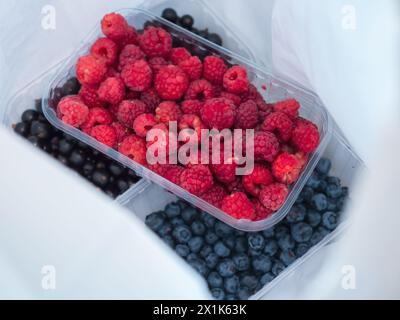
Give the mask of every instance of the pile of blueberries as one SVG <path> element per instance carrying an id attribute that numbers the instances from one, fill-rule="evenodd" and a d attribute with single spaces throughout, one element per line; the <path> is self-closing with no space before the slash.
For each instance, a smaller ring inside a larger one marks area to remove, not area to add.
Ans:
<path id="1" fill-rule="evenodd" d="M 170 8 L 166 8 L 162 13 L 162 17 L 167 20 L 188 30 L 218 45 L 223 46 L 223 41 L 221 36 L 216 33 L 210 33 L 208 29 L 200 30 L 194 27 L 194 19 L 191 15 L 187 14 L 180 17 L 174 9 Z"/>
<path id="2" fill-rule="evenodd" d="M 237 230 L 217 220 L 210 215 L 195 208 L 183 201 L 168 204 L 164 210 L 150 214 L 146 219 L 146 225 L 159 235 L 176 253 L 184 259 L 205 278 L 213 296 L 219 300 L 246 300 L 275 278 L 286 268 L 306 253 L 312 247 L 319 243 L 330 233 L 337 228 L 348 193 L 348 188 L 342 187 L 340 179 L 329 175 L 331 167 L 331 161 L 327 159 L 322 159 L 301 193 L 293 207 L 284 220 L 272 228 L 261 232 L 249 233 Z"/>
<path id="3" fill-rule="evenodd" d="M 43 115 L 41 100 L 35 100 L 35 109 L 30 109 L 23 112 L 20 122 L 14 125 L 14 131 L 25 138 L 34 145 L 47 153 L 65 165 L 77 172 L 83 177 L 114 199 L 123 193 L 140 180 L 133 171 L 128 169 L 89 146 L 62 132 L 51 125 Z M 57 89 L 57 95 L 60 100 L 63 96 L 75 94 L 79 91 L 80 86 L 78 82 L 75 78 L 71 78 L 65 83 L 63 87 Z"/>

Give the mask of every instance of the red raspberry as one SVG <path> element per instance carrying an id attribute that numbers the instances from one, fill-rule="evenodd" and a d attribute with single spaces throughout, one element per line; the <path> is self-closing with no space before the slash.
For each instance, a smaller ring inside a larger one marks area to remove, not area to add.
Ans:
<path id="1" fill-rule="evenodd" d="M 120 78 L 120 73 L 113 67 L 109 67 L 107 72 L 105 78 L 114 77 Z"/>
<path id="2" fill-rule="evenodd" d="M 260 94 L 258 90 L 253 84 L 249 84 L 248 90 L 240 95 L 241 98 L 243 102 L 248 101 L 246 100 L 251 100 L 255 101 L 261 98 L 262 99 L 263 99 L 261 94 Z"/>
<path id="3" fill-rule="evenodd" d="M 120 41 L 127 37 L 128 35 L 128 30 L 129 26 L 127 22 L 123 16 L 117 13 L 111 13 L 104 16 L 101 22 L 101 26 L 103 34 L 107 36 L 109 38 L 114 41 Z"/>
<path id="4" fill-rule="evenodd" d="M 111 105 L 108 107 L 108 111 L 109 111 L 111 115 L 114 120 L 115 121 L 119 121 L 118 118 L 118 113 L 119 105 Z"/>
<path id="5" fill-rule="evenodd" d="M 146 158 L 146 144 L 145 140 L 135 135 L 131 135 L 127 137 L 120 143 L 119 148 L 118 147 L 119 152 L 128 157 L 134 161 L 142 165 L 144 165 L 147 163 Z"/>
<path id="6" fill-rule="evenodd" d="M 115 129 L 118 143 L 122 142 L 127 136 L 131 134 L 131 130 L 120 123 L 118 122 L 114 122 L 110 125 Z"/>
<path id="7" fill-rule="evenodd" d="M 166 171 L 163 176 L 166 179 L 177 185 L 179 185 L 181 180 L 181 176 L 185 169 L 183 167 L 176 165 L 171 165 Z"/>
<path id="8" fill-rule="evenodd" d="M 130 65 L 139 60 L 141 60 L 145 58 L 145 56 L 143 52 L 138 46 L 132 44 L 124 47 L 119 57 L 119 69 L 122 70 L 125 66 Z"/>
<path id="9" fill-rule="evenodd" d="M 147 111 L 147 107 L 146 106 L 142 101 L 138 100 L 124 100 L 126 101 L 122 101 L 118 108 L 117 117 L 119 121 L 127 127 L 132 127 L 134 121 L 139 115 L 143 114 Z"/>
<path id="10" fill-rule="evenodd" d="M 169 122 L 175 121 L 179 121 L 180 117 L 182 116 L 182 112 L 179 107 L 175 102 L 171 101 L 163 101 L 158 107 L 155 111 L 157 121 L 165 124 L 169 127 Z"/>
<path id="11" fill-rule="evenodd" d="M 292 134 L 292 141 L 295 147 L 299 150 L 306 153 L 310 153 L 316 150 L 319 144 L 320 138 L 318 127 L 313 123 L 305 119 L 300 118 L 295 122 L 295 127 Z"/>
<path id="12" fill-rule="evenodd" d="M 141 93 L 140 99 L 147 107 L 149 113 L 154 112 L 156 108 L 161 102 L 161 100 L 156 91 L 154 88 L 150 88 L 150 89 Z"/>
<path id="13" fill-rule="evenodd" d="M 241 97 L 237 95 L 228 92 L 222 91 L 220 95 L 221 98 L 225 98 L 232 101 L 233 103 L 236 107 L 240 106 L 241 102 Z"/>
<path id="14" fill-rule="evenodd" d="M 243 186 L 242 182 L 242 178 L 238 177 L 237 177 L 235 181 L 232 183 L 226 184 L 225 187 L 228 192 L 228 193 L 241 192 L 245 192 L 244 186 Z"/>
<path id="15" fill-rule="evenodd" d="M 104 107 L 104 103 L 100 100 L 96 88 L 93 88 L 89 86 L 82 86 L 79 92 L 79 96 L 86 105 L 90 108 L 100 107 Z"/>
<path id="16" fill-rule="evenodd" d="M 171 60 L 172 64 L 177 65 L 182 62 L 190 58 L 191 56 L 191 55 L 187 49 L 182 47 L 176 47 L 178 48 L 173 48 L 171 51 L 170 58 L 170 62 Z"/>
<path id="17" fill-rule="evenodd" d="M 221 208 L 224 212 L 237 219 L 241 219 L 252 220 L 255 218 L 255 209 L 253 204 L 248 198 L 246 194 L 241 192 L 237 192 L 228 196 L 223 199 Z"/>
<path id="18" fill-rule="evenodd" d="M 259 221 L 264 220 L 271 216 L 273 213 L 273 211 L 269 209 L 268 209 L 264 206 L 261 203 L 258 199 L 254 199 L 253 202 L 255 209 L 256 216 L 254 220 L 255 221 Z"/>
<path id="19" fill-rule="evenodd" d="M 236 173 L 237 165 L 234 158 L 232 157 L 229 159 L 225 159 L 224 149 L 222 148 L 219 152 L 219 164 L 214 163 L 210 164 L 210 168 L 216 179 L 225 184 L 233 183 L 236 179 Z M 212 154 L 210 160 L 212 163 L 212 159 L 213 155 Z"/>
<path id="20" fill-rule="evenodd" d="M 176 66 L 170 65 L 162 68 L 157 74 L 155 80 L 155 88 L 160 97 L 165 100 L 178 100 L 183 97 L 187 90 L 189 85 L 189 81 L 187 76 L 185 72 L 180 68 Z"/>
<path id="21" fill-rule="evenodd" d="M 257 104 L 259 112 L 259 115 L 261 119 L 265 119 L 268 115 L 274 111 L 273 105 L 271 104 L 266 103 L 263 97 L 254 85 L 250 84 L 249 86 L 249 90 L 243 94 L 241 96 L 243 102 L 247 101 L 248 100 L 252 100 Z"/>
<path id="22" fill-rule="evenodd" d="M 139 36 L 135 28 L 131 26 L 128 26 L 127 33 L 127 35 L 121 40 L 116 42 L 121 50 L 122 49 L 125 47 L 125 46 L 133 44 L 133 45 L 137 45 L 138 43 L 138 38 Z"/>
<path id="23" fill-rule="evenodd" d="M 201 108 L 203 107 L 204 103 L 198 100 L 186 100 L 181 103 L 181 108 L 184 114 L 190 114 L 199 115 L 200 113 Z"/>
<path id="24" fill-rule="evenodd" d="M 161 69 L 163 67 L 168 65 L 168 63 L 164 58 L 160 57 L 156 57 L 149 59 L 148 63 L 152 69 L 154 75 L 156 75 Z"/>
<path id="25" fill-rule="evenodd" d="M 271 104 L 266 103 L 262 97 L 261 100 L 255 101 L 258 107 L 260 119 L 264 119 L 269 115 L 274 112 L 273 105 Z"/>
<path id="26" fill-rule="evenodd" d="M 274 104 L 274 110 L 280 112 L 282 112 L 286 114 L 293 119 L 298 118 L 299 114 L 300 105 L 298 101 L 294 99 L 289 99 L 287 100 L 281 101 Z"/>
<path id="27" fill-rule="evenodd" d="M 90 136 L 107 146 L 111 147 L 112 149 L 117 143 L 117 136 L 116 129 L 113 127 L 109 125 L 98 125 L 94 127 L 93 127 L 90 132 Z"/>
<path id="28" fill-rule="evenodd" d="M 152 114 L 141 114 L 143 115 L 139 115 L 134 121 L 133 124 L 133 128 L 137 136 L 145 138 L 146 136 L 148 131 L 152 129 L 157 123 L 156 119 L 155 118 Z"/>
<path id="29" fill-rule="evenodd" d="M 151 87 L 153 75 L 152 70 L 149 65 L 145 60 L 138 60 L 132 64 L 126 65 L 121 72 L 121 76 L 125 83 L 127 87 L 134 91 L 142 92 L 147 90 Z"/>
<path id="30" fill-rule="evenodd" d="M 263 187 L 273 183 L 273 178 L 269 169 L 265 165 L 256 164 L 252 172 L 248 175 L 244 175 L 242 179 L 245 190 L 250 194 L 256 197 L 258 196 L 262 188 Z"/>
<path id="31" fill-rule="evenodd" d="M 258 110 L 257 106 L 255 102 L 251 100 L 248 100 L 240 105 L 236 110 L 235 121 L 235 128 L 242 129 L 253 129 L 257 126 L 259 119 Z"/>
<path id="32" fill-rule="evenodd" d="M 201 61 L 197 56 L 193 56 L 186 60 L 181 62 L 178 64 L 181 69 L 187 74 L 190 80 L 197 80 L 201 78 L 203 73 L 203 66 Z"/>
<path id="33" fill-rule="evenodd" d="M 181 175 L 180 180 L 180 186 L 192 194 L 196 196 L 201 196 L 213 187 L 213 178 L 208 166 L 203 165 L 199 165 L 193 166 L 189 168 L 184 169 Z"/>
<path id="34" fill-rule="evenodd" d="M 296 156 L 285 152 L 278 156 L 275 160 L 272 165 L 272 172 L 274 176 L 277 181 L 286 184 L 291 184 L 298 180 L 300 174 L 302 169 L 302 164 Z"/>
<path id="35" fill-rule="evenodd" d="M 123 82 L 120 78 L 112 77 L 110 77 L 105 80 L 100 86 L 98 90 L 98 95 L 101 101 L 106 102 L 112 104 L 118 104 L 124 99 L 125 95 L 125 86 Z"/>
<path id="36" fill-rule="evenodd" d="M 201 131 L 202 129 L 206 129 L 206 127 L 198 116 L 191 114 L 184 114 L 181 118 L 178 124 L 178 126 L 179 130 L 192 129 L 194 130 L 197 136 L 199 144 L 201 141 L 201 135 L 202 137 Z M 189 136 L 187 140 L 186 143 L 189 139 Z"/>
<path id="37" fill-rule="evenodd" d="M 146 166 L 148 169 L 161 176 L 164 177 L 167 172 L 172 168 L 172 166 L 167 164 L 162 164 L 156 163 L 154 164 L 147 164 Z"/>
<path id="38" fill-rule="evenodd" d="M 200 80 L 196 80 L 194 81 L 190 84 L 185 96 L 185 100 L 195 100 L 204 101 L 215 97 L 215 94 L 213 85 L 206 80 L 202 79 Z"/>
<path id="39" fill-rule="evenodd" d="M 234 107 L 233 103 L 229 100 L 222 98 L 214 98 L 206 101 L 203 107 L 200 112 L 201 113 L 201 117 L 206 126 L 220 130 L 231 128 L 233 126 L 235 118 Z"/>
<path id="40" fill-rule="evenodd" d="M 104 59 L 108 65 L 113 65 L 117 59 L 118 55 L 118 48 L 117 44 L 113 41 L 107 38 L 99 38 L 92 46 L 90 51 L 92 55 L 100 57 Z"/>
<path id="41" fill-rule="evenodd" d="M 95 85 L 100 83 L 104 78 L 107 72 L 107 68 L 105 60 L 96 56 L 92 55 L 87 55 L 78 59 L 76 67 L 76 74 L 79 81 L 82 85 Z"/>
<path id="42" fill-rule="evenodd" d="M 79 127 L 85 122 L 87 118 L 89 113 L 89 109 L 82 101 L 78 96 L 69 96 L 62 98 L 57 107 L 57 114 L 60 119 L 65 123 L 74 127 Z"/>
<path id="43" fill-rule="evenodd" d="M 279 141 L 273 133 L 267 132 L 256 132 L 254 139 L 254 155 L 256 160 L 264 160 L 270 162 L 274 160 L 279 152 Z"/>
<path id="44" fill-rule="evenodd" d="M 172 47 L 172 37 L 168 32 L 161 28 L 152 27 L 148 27 L 140 37 L 139 42 L 141 48 L 145 53 L 149 57 L 168 57 L 171 51 Z"/>
<path id="45" fill-rule="evenodd" d="M 127 94 L 126 92 L 125 100 L 136 100 L 140 98 L 141 97 L 141 93 L 139 92 L 128 90 Z"/>
<path id="46" fill-rule="evenodd" d="M 289 141 L 292 135 L 293 127 L 293 123 L 291 119 L 285 113 L 281 112 L 274 112 L 267 116 L 262 125 L 261 130 L 275 133 L 279 139 L 285 142 Z"/>
<path id="47" fill-rule="evenodd" d="M 249 82 L 246 69 L 240 66 L 234 66 L 228 70 L 224 75 L 223 81 L 223 85 L 226 90 L 231 93 L 237 94 L 241 94 L 247 92 L 249 89 Z"/>
<path id="48" fill-rule="evenodd" d="M 224 91 L 223 87 L 222 87 L 218 85 L 214 85 L 213 88 L 214 86 L 214 91 L 215 97 L 221 97 L 223 91 Z"/>
<path id="49" fill-rule="evenodd" d="M 90 134 L 91 129 L 96 126 L 99 125 L 109 125 L 112 123 L 113 119 L 111 113 L 107 110 L 103 108 L 96 108 L 89 109 L 89 113 L 85 122 L 82 124 L 81 129 L 86 133 Z"/>
<path id="50" fill-rule="evenodd" d="M 227 67 L 223 59 L 220 58 L 215 56 L 209 56 L 204 59 L 203 66 L 203 75 L 205 79 L 216 85 L 222 85 L 223 83 L 223 79 L 224 75 L 228 68 Z"/>
<path id="51" fill-rule="evenodd" d="M 210 190 L 203 194 L 201 198 L 204 200 L 217 208 L 221 208 L 222 203 L 223 199 L 227 196 L 227 194 L 225 190 L 222 185 L 216 184 L 210 189 Z"/>
<path id="52" fill-rule="evenodd" d="M 275 212 L 281 208 L 285 202 L 289 191 L 286 185 L 278 183 L 273 183 L 263 188 L 260 193 L 259 198 L 260 201 L 266 208 Z"/>

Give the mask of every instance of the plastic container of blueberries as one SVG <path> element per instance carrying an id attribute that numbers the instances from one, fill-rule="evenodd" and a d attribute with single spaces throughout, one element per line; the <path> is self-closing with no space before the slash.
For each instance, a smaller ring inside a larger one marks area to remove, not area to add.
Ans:
<path id="1" fill-rule="evenodd" d="M 220 35 L 223 40 L 223 46 L 247 59 L 256 63 L 261 63 L 254 55 L 252 51 L 243 40 L 245 38 L 240 35 L 240 31 L 232 24 L 228 21 L 224 21 L 219 17 L 218 13 L 203 0 L 146 0 L 139 8 L 147 10 L 158 16 L 161 16 L 164 9 L 168 8 L 172 8 L 177 11 L 178 15 L 190 14 L 194 19 L 194 27 L 200 30 L 208 29 L 209 33 L 216 33 Z"/>
<path id="2" fill-rule="evenodd" d="M 53 76 L 60 65 L 56 65 L 55 67 L 51 68 L 34 80 L 11 96 L 6 105 L 1 122 L 4 126 L 12 130 L 12 126 L 20 121 L 21 116 L 24 111 L 28 109 L 35 109 L 35 100 L 41 97 L 45 86 L 48 84 L 49 79 Z M 145 189 L 151 184 L 145 179 L 140 179 L 135 185 L 131 186 L 128 190 L 117 197 L 115 201 L 120 204 L 124 204 L 131 198 L 132 194 L 140 193 L 140 191 Z"/>
<path id="3" fill-rule="evenodd" d="M 297 197 L 322 155 L 332 136 L 332 121 L 327 111 L 318 97 L 313 93 L 298 85 L 267 72 L 252 62 L 229 50 L 216 45 L 145 10 L 139 9 L 124 9 L 119 12 L 138 30 L 143 29 L 145 23 L 151 21 L 169 31 L 173 37 L 179 39 L 183 46 L 190 48 L 194 46 L 202 48 L 209 54 L 215 54 L 221 56 L 229 63 L 243 65 L 247 70 L 251 81 L 263 95 L 267 102 L 273 102 L 289 98 L 296 98 L 302 106 L 300 112 L 301 116 L 314 122 L 318 127 L 321 139 L 318 149 L 312 154 L 299 179 L 291 188 L 287 200 L 281 209 L 267 219 L 260 221 L 238 220 L 232 217 L 208 203 L 133 161 L 115 150 L 109 148 L 77 129 L 65 124 L 57 118 L 54 106 L 53 93 L 55 88 L 63 85 L 68 78 L 74 75 L 74 67 L 78 57 L 88 53 L 89 46 L 101 35 L 100 22 L 82 43 L 80 47 L 66 60 L 52 78 L 43 93 L 43 110 L 46 117 L 54 126 L 102 152 L 135 171 L 138 175 L 155 183 L 233 227 L 245 231 L 259 231 L 272 227 L 284 218 L 294 203 Z"/>
<path id="4" fill-rule="evenodd" d="M 323 157 L 332 160 L 332 167 L 330 175 L 335 176 L 340 178 L 343 186 L 348 186 L 350 191 L 347 206 L 351 201 L 351 191 L 358 175 L 364 168 L 364 164 L 341 133 L 339 129 L 334 131 L 332 138 L 324 152 Z M 277 277 L 263 287 L 250 298 L 252 300 L 262 299 L 284 280 L 288 277 L 297 283 L 301 283 L 304 277 L 301 267 L 313 256 L 318 253 L 322 253 L 321 249 L 327 246 L 331 243 L 337 240 L 339 236 L 343 233 L 348 225 L 347 212 L 343 212 L 342 219 L 337 229 L 328 235 L 320 242 L 313 247 L 304 255 L 287 268 Z M 176 196 L 156 185 L 152 184 L 143 192 L 137 194 L 124 204 L 124 207 L 137 216 L 144 222 L 147 216 L 151 213 L 164 210 L 165 206 L 170 203 L 179 200 Z"/>

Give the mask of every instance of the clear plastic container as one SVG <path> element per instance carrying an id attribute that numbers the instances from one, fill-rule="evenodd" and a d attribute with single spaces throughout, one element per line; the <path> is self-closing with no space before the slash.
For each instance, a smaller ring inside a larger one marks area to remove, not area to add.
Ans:
<path id="1" fill-rule="evenodd" d="M 43 92 L 44 87 L 48 84 L 49 79 L 54 75 L 59 66 L 59 64 L 50 69 L 31 82 L 23 88 L 17 91 L 9 100 L 6 105 L 1 123 L 10 130 L 12 130 L 12 125 L 20 122 L 22 113 L 26 110 L 35 108 L 35 100 L 40 98 Z M 147 180 L 142 179 L 122 194 L 115 200 L 117 203 L 124 204 L 131 198 L 132 194 L 140 193 L 142 190 L 147 188 L 150 184 Z"/>
<path id="2" fill-rule="evenodd" d="M 299 179 L 292 187 L 285 203 L 280 210 L 270 217 L 261 221 L 238 220 L 232 217 L 201 199 L 192 195 L 185 190 L 144 167 L 136 163 L 114 150 L 107 147 L 81 131 L 65 124 L 57 118 L 55 110 L 50 106 L 54 89 L 63 85 L 68 78 L 74 74 L 74 67 L 79 56 L 86 54 L 90 46 L 101 33 L 99 24 L 83 42 L 82 46 L 64 63 L 51 80 L 43 95 L 43 108 L 46 117 L 54 126 L 102 152 L 126 166 L 134 170 L 138 175 L 150 180 L 167 189 L 173 193 L 235 228 L 245 231 L 257 231 L 266 229 L 274 225 L 284 218 L 295 201 L 299 193 L 318 162 L 331 137 L 332 131 L 332 125 L 330 116 L 318 97 L 311 92 L 286 80 L 277 77 L 263 70 L 248 60 L 228 50 L 215 45 L 210 42 L 144 10 L 136 9 L 119 11 L 136 29 L 141 29 L 147 21 L 155 21 L 188 46 L 200 47 L 210 54 L 218 54 L 232 64 L 238 64 L 246 67 L 251 81 L 263 94 L 267 102 L 272 102 L 288 98 L 296 98 L 302 106 L 300 112 L 301 116 L 314 122 L 318 127 L 321 138 L 319 147 L 312 155 Z M 261 89 L 266 86 L 266 90 Z"/>
<path id="3" fill-rule="evenodd" d="M 350 193 L 349 201 L 351 201 L 351 191 L 357 176 L 365 166 L 360 158 L 355 154 L 348 143 L 339 131 L 335 131 L 330 143 L 324 152 L 323 157 L 332 160 L 332 167 L 330 175 L 339 177 L 342 181 L 342 185 L 349 187 Z M 149 214 L 159 211 L 164 209 L 166 205 L 177 200 L 176 196 L 170 193 L 154 184 L 152 184 L 143 192 L 132 194 L 132 198 L 124 204 L 127 209 L 144 221 Z M 260 299 L 274 288 L 281 281 L 285 278 L 290 276 L 294 276 L 299 267 L 325 246 L 337 239 L 347 226 L 346 215 L 343 215 L 343 219 L 337 229 L 328 235 L 319 243 L 310 249 L 305 255 L 298 259 L 291 265 L 284 270 L 281 274 L 251 297 L 250 299 Z"/>
<path id="4" fill-rule="evenodd" d="M 165 8 L 172 8 L 176 10 L 179 16 L 186 14 L 190 14 L 194 19 L 194 27 L 202 30 L 208 28 L 209 32 L 219 34 L 223 40 L 223 47 L 244 57 L 253 62 L 260 63 L 260 61 L 254 55 L 251 50 L 243 40 L 245 38 L 240 36 L 240 31 L 227 21 L 222 21 L 217 13 L 203 0 L 146 0 L 140 7 L 160 16 Z"/>

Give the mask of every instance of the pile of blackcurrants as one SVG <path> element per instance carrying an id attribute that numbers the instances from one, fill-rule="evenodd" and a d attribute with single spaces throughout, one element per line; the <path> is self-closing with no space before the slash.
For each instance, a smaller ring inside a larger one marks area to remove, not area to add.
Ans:
<path id="1" fill-rule="evenodd" d="M 327 159 L 322 159 L 292 208 L 284 220 L 272 228 L 261 232 L 249 233 L 237 230 L 217 220 L 210 215 L 195 208 L 183 201 L 168 204 L 163 211 L 159 211 L 151 214 L 146 218 L 146 224 L 150 228 L 180 256 L 185 260 L 206 279 L 212 294 L 217 300 L 245 300 L 269 283 L 288 267 L 337 228 L 348 193 L 347 187 L 342 187 L 340 179 L 329 175 L 332 163 Z"/>
<path id="2" fill-rule="evenodd" d="M 42 112 L 42 101 L 39 99 L 35 101 L 35 109 L 29 109 L 24 112 L 21 117 L 21 121 L 13 126 L 16 133 L 24 137 L 35 146 L 41 149 L 65 165 L 77 172 L 83 177 L 91 182 L 112 198 L 116 198 L 125 192 L 141 179 L 132 171 L 128 169 L 89 146 L 62 132 L 50 124 L 44 116 Z M 78 82 L 74 77 L 67 81 L 65 85 L 57 90 L 59 98 L 67 95 L 76 94 L 80 87 Z"/>

